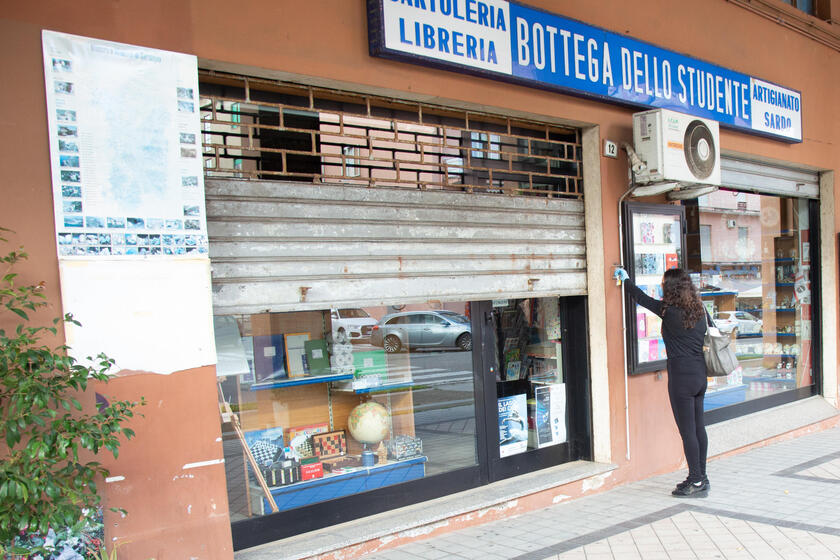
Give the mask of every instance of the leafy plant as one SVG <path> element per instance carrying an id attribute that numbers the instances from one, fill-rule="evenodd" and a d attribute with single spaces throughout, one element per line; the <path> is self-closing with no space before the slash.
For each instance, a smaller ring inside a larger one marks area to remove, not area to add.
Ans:
<path id="1" fill-rule="evenodd" d="M 31 313 L 47 306 L 43 282 L 33 285 L 17 285 L 13 266 L 28 258 L 27 252 L 20 249 L 0 256 L 0 322 L 4 327 L 18 322 L 12 333 L 0 328 L 0 488 L 0 544 L 4 545 L 7 553 L 24 554 L 15 543 L 23 536 L 39 535 L 46 539 L 50 533 L 77 526 L 88 511 L 96 511 L 100 499 L 96 482 L 110 473 L 99 462 L 88 459 L 104 450 L 117 457 L 122 437 L 131 438 L 135 433 L 122 425 L 134 415 L 134 408 L 146 402 L 115 401 L 100 404 L 95 411 L 84 410 L 78 399 L 92 381 L 108 382 L 107 372 L 115 361 L 100 353 L 88 366 L 69 356 L 66 344 L 51 348 L 42 340 L 46 337 L 55 337 L 62 322 L 80 324 L 69 314 L 54 320 L 52 326 L 29 326 Z"/>

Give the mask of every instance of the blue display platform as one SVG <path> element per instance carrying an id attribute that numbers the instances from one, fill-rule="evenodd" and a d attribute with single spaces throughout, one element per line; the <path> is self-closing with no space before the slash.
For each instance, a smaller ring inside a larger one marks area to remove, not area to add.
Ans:
<path id="1" fill-rule="evenodd" d="M 282 511 L 320 502 L 424 477 L 426 457 L 420 456 L 398 461 L 390 461 L 382 465 L 358 468 L 348 472 L 333 474 L 327 474 L 322 478 L 305 481 L 286 486 L 269 488 L 280 512 Z M 266 497 L 261 498 L 262 514 L 272 513 Z"/>
<path id="2" fill-rule="evenodd" d="M 746 394 L 747 384 L 737 384 L 739 385 L 726 386 L 718 388 L 714 388 L 707 391 L 704 401 L 704 411 L 710 410 L 744 401 Z"/>

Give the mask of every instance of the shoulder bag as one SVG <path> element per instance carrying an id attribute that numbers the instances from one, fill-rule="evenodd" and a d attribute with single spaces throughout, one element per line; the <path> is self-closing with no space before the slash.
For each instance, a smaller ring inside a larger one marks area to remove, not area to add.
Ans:
<path id="1" fill-rule="evenodd" d="M 704 342 L 704 355 L 707 372 L 707 376 L 714 377 L 727 376 L 740 366 L 732 347 L 731 342 L 731 336 L 727 334 L 722 334 L 714 324 L 707 310 L 706 312 L 707 327 Z"/>

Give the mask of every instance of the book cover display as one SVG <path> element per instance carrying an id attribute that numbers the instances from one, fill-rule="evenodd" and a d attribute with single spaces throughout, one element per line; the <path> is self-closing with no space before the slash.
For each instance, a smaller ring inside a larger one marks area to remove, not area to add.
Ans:
<path id="1" fill-rule="evenodd" d="M 257 383 L 279 379 L 287 378 L 288 376 L 285 364 L 285 349 L 284 336 L 281 334 L 274 334 L 270 335 L 253 336 L 254 351 L 254 363 L 255 379 Z"/>
<path id="2" fill-rule="evenodd" d="M 665 271 L 680 266 L 682 246 L 680 215 L 664 211 L 660 213 L 645 207 L 645 211 L 632 212 L 630 222 L 632 226 L 633 240 L 631 258 L 636 285 L 647 294 L 656 299 L 662 299 L 661 281 Z M 638 364 L 666 359 L 665 350 L 661 337 L 661 319 L 641 306 L 635 305 L 635 329 L 637 356 Z"/>
<path id="3" fill-rule="evenodd" d="M 566 389 L 564 383 L 554 383 L 534 387 L 534 397 L 529 419 L 529 446 L 533 448 L 540 448 L 565 442 L 567 437 L 565 413 L 566 409 Z"/>
<path id="4" fill-rule="evenodd" d="M 528 439 L 527 404 L 525 393 L 498 398 L 499 449 L 500 457 L 506 457 L 527 451 Z"/>
<path id="5" fill-rule="evenodd" d="M 289 377 L 293 378 L 302 377 L 309 374 L 309 369 L 306 358 L 305 344 L 310 338 L 310 333 L 290 333 L 285 335 L 286 364 Z"/>
<path id="6" fill-rule="evenodd" d="M 316 340 L 308 340 L 304 341 L 304 346 L 306 361 L 310 375 L 327 375 L 331 373 L 330 366 L 330 362 L 326 339 L 318 339 Z"/>

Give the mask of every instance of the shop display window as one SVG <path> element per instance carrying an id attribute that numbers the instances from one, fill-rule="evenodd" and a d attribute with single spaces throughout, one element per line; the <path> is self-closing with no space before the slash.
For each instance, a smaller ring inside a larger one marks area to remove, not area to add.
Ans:
<path id="1" fill-rule="evenodd" d="M 471 322 L 468 303 L 448 303 L 436 306 L 411 304 L 386 307 L 347 307 L 310 311 L 215 316 L 214 320 L 218 358 L 217 368 L 224 451 L 231 520 L 235 521 L 306 506 L 477 464 Z"/>
<path id="2" fill-rule="evenodd" d="M 813 350 L 813 315 L 811 279 L 810 214 L 808 200 L 728 191 L 719 191 L 700 198 L 697 203 L 700 228 L 708 232 L 709 242 L 700 244 L 699 283 L 701 297 L 719 329 L 732 337 L 741 367 L 728 377 L 710 378 L 706 399 L 706 411 L 814 385 Z"/>
<path id="3" fill-rule="evenodd" d="M 812 256 L 811 248 L 812 206 L 809 200 L 724 190 L 719 190 L 683 205 L 627 203 L 624 209 L 625 261 L 633 281 L 653 297 L 662 299 L 661 282 L 664 271 L 675 266 L 684 267 L 691 275 L 706 307 L 719 329 L 732 337 L 740 367 L 727 377 L 710 377 L 704 405 L 707 412 L 787 392 L 795 399 L 794 391 L 814 388 L 813 315 L 811 278 Z M 665 370 L 667 357 L 660 333 L 660 319 L 633 302 L 628 301 L 626 310 L 629 369 L 633 374 Z"/>

